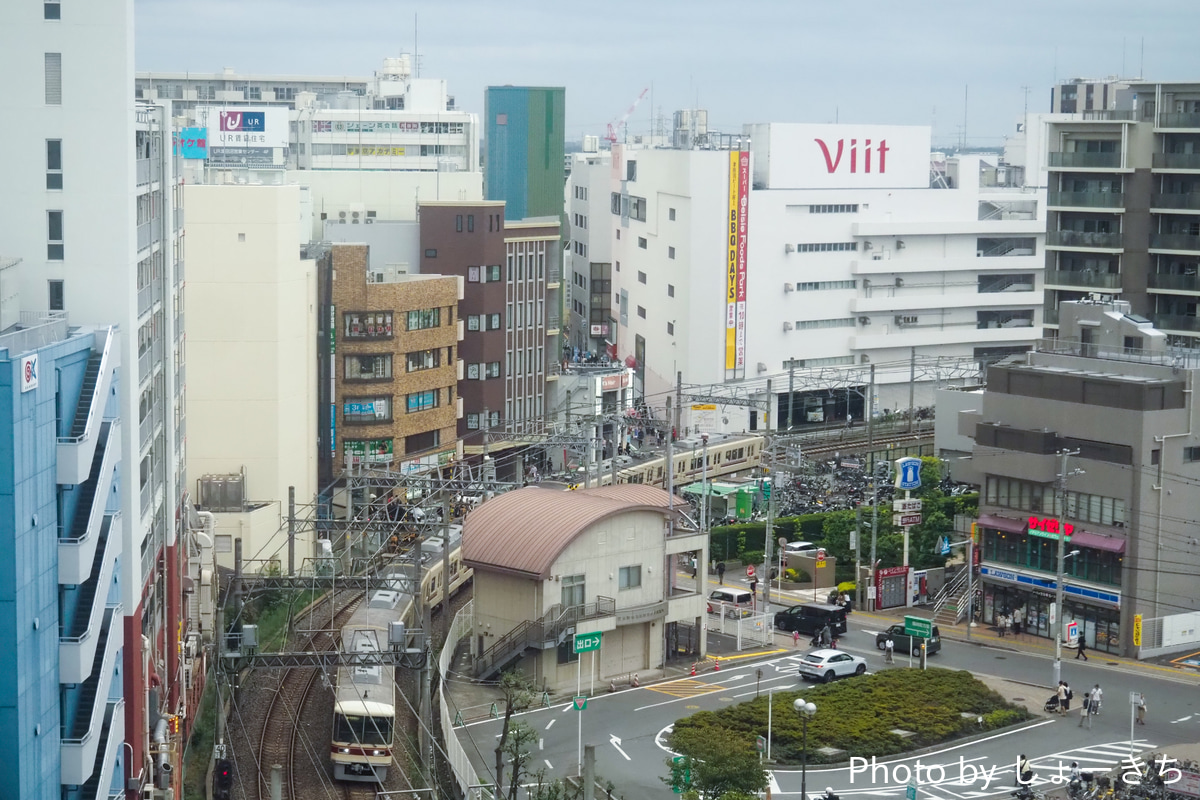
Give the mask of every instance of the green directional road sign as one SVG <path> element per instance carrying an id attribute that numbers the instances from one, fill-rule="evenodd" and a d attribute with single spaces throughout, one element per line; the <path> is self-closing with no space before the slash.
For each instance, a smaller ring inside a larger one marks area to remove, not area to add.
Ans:
<path id="1" fill-rule="evenodd" d="M 579 633 L 575 635 L 573 643 L 573 649 L 576 654 L 599 650 L 601 646 L 602 632 L 595 632 L 593 633 Z"/>
<path id="2" fill-rule="evenodd" d="M 932 635 L 932 620 L 911 616 L 905 616 L 905 634 L 911 636 L 922 638 L 930 638 Z"/>
<path id="3" fill-rule="evenodd" d="M 685 760 L 683 756 L 675 756 L 672 760 L 673 768 L 673 778 L 672 789 L 675 794 L 682 794 L 690 785 L 690 768 L 684 765 Z"/>

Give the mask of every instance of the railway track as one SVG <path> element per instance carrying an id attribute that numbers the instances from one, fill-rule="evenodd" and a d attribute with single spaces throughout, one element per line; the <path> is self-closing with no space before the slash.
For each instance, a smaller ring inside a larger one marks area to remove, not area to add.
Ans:
<path id="1" fill-rule="evenodd" d="M 846 440 L 824 441 L 805 447 L 802 452 L 808 458 L 818 455 L 831 454 L 836 452 L 847 453 L 852 453 L 865 450 L 878 450 L 893 444 L 908 444 L 913 445 L 933 440 L 933 430 L 920 431 L 920 432 L 897 434 L 886 436 L 877 436 L 869 443 L 865 437 L 858 437 Z"/>
<path id="2" fill-rule="evenodd" d="M 283 765 L 282 800 L 301 800 L 314 795 L 315 787 L 299 785 L 297 765 L 308 763 L 315 757 L 321 765 L 326 754 L 325 748 L 319 748 L 316 754 L 301 745 L 302 727 L 299 723 L 302 711 L 317 681 L 320 670 L 292 668 L 284 672 L 274 692 L 265 718 L 257 751 L 259 769 L 258 792 L 259 800 L 271 800 L 271 765 Z M 316 633 L 299 646 L 301 650 L 314 652 L 331 650 L 337 646 L 337 635 L 342 625 L 363 600 L 361 593 L 348 592 L 330 600 L 335 604 L 343 604 L 335 614 L 331 628 Z M 375 790 L 373 785 L 369 787 L 373 799 Z"/>

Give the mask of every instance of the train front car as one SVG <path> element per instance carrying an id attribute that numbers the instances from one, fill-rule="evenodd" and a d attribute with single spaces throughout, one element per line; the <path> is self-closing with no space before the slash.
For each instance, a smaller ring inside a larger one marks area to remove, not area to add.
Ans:
<path id="1" fill-rule="evenodd" d="M 395 687 L 393 666 L 339 667 L 335 689 L 331 754 L 335 780 L 383 782 L 391 765 L 395 720 Z M 398 618 L 410 601 L 403 592 L 384 590 L 373 593 L 368 603 L 357 611 L 342 631 L 343 652 L 379 652 L 388 648 L 388 624 Z"/>

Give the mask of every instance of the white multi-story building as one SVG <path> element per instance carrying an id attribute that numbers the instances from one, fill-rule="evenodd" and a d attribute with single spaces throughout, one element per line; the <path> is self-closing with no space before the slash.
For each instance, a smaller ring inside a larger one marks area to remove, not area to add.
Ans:
<path id="1" fill-rule="evenodd" d="M 219 73 L 143 73 L 137 77 L 138 97 L 172 100 L 193 145 L 184 151 L 185 159 L 208 172 L 206 182 L 279 182 L 297 183 L 310 189 L 313 212 L 312 239 L 321 238 L 323 220 L 345 223 L 415 219 L 417 203 L 430 200 L 477 201 L 483 198 L 478 115 L 457 109 L 444 80 L 413 77 L 408 55 L 385 59 L 383 67 L 370 78 L 346 78 L 258 75 L 239 75 L 230 70 Z"/>
<path id="2" fill-rule="evenodd" d="M 117 335 L 105 354 L 117 368 L 122 478 L 110 488 L 119 498 L 119 604 L 123 637 L 124 735 L 133 752 L 117 746 L 122 785 L 156 779 L 164 788 L 173 783 L 171 764 L 183 746 L 168 730 L 166 715 L 182 715 L 181 736 L 186 737 L 203 672 L 192 668 L 184 641 L 190 632 L 182 578 L 187 549 L 180 534 L 186 518 L 182 309 L 183 265 L 182 211 L 171 151 L 171 104 L 137 104 L 133 96 L 133 7 L 125 0 L 72 4 L 48 0 L 43 3 L 0 3 L 0 73 L 26 76 L 12 86 L 7 103 L 17 124 L 0 126 L 5 191 L 0 194 L 0 238 L 6 252 L 22 258 L 26 266 L 22 298 L 46 298 L 45 307 L 67 312 L 72 325 L 116 326 Z M 59 482 L 58 513 L 76 504 L 90 461 L 75 479 Z M 102 631 L 89 628 L 82 636 L 96 642 Z M 69 436 L 59 439 L 60 447 L 79 443 Z M 82 784 L 78 771 L 70 780 L 63 783 Z"/>
<path id="3" fill-rule="evenodd" d="M 748 392 L 761 391 L 772 375 L 782 416 L 792 407 L 798 424 L 828 420 L 832 407 L 826 392 L 799 392 L 787 403 L 787 369 L 877 364 L 874 411 L 906 406 L 912 354 L 987 359 L 1029 347 L 1040 329 L 1045 210 L 1043 189 L 1006 186 L 980 157 L 950 158 L 944 172 L 931 170 L 928 127 L 773 124 L 748 126 L 742 150 L 614 150 L 610 221 L 619 356 L 635 358 L 641 393 L 656 398 L 673 388 L 676 371 L 690 384 L 741 384 Z M 756 425 L 743 408 L 730 407 L 721 416 L 723 430 L 738 430 Z M 870 404 L 850 402 L 849 412 L 860 418 Z M 601 224 L 592 219 L 592 239 Z"/>
<path id="4" fill-rule="evenodd" d="M 566 187 L 566 202 L 570 241 L 565 252 L 565 275 L 569 277 L 569 345 L 582 351 L 604 354 L 615 340 L 612 328 L 612 236 L 610 206 L 611 190 L 613 183 L 611 152 L 571 153 L 570 178 Z"/>
<path id="5" fill-rule="evenodd" d="M 233 567 L 233 538 L 242 537 L 245 559 L 274 560 L 282 569 L 302 567 L 314 554 L 311 533 L 300 531 L 290 554 L 286 535 L 289 492 L 293 488 L 297 504 L 312 505 L 317 494 L 317 306 L 315 261 L 302 259 L 298 247 L 300 189 L 294 185 L 239 186 L 187 184 L 183 191 L 188 212 L 190 277 L 187 298 L 190 391 L 187 400 L 191 442 L 186 459 L 200 508 L 214 513 L 214 547 L 219 565 Z"/>

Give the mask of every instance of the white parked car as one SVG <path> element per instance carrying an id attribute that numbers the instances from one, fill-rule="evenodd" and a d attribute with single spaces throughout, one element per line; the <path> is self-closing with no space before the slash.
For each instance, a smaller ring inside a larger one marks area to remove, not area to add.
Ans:
<path id="1" fill-rule="evenodd" d="M 818 549 L 814 543 L 803 541 L 793 541 L 784 545 L 783 550 L 784 554 L 803 553 L 814 551 Z"/>
<path id="2" fill-rule="evenodd" d="M 865 659 L 839 650 L 831 649 L 819 649 L 807 653 L 799 664 L 799 674 L 802 679 L 808 680 L 830 682 L 837 677 L 845 677 L 865 674 L 867 667 Z"/>

